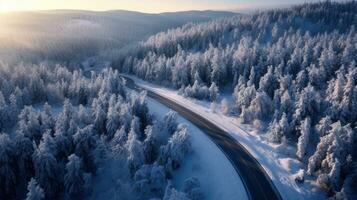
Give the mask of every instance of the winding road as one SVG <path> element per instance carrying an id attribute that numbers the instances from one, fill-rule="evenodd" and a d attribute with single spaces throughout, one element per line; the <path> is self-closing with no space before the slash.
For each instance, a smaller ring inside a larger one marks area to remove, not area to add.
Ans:
<path id="1" fill-rule="evenodd" d="M 213 123 L 202 116 L 169 99 L 149 90 L 146 90 L 149 97 L 163 104 L 173 110 L 174 110 L 184 117 L 203 131 L 222 151 L 230 161 L 243 182 L 248 198 L 254 200 L 281 200 L 282 198 L 272 181 L 261 165 L 259 163 L 242 145 L 229 134 Z M 136 84 L 131 78 L 122 76 L 126 81 L 126 86 L 133 90 L 140 91 L 145 90 L 145 89 Z"/>

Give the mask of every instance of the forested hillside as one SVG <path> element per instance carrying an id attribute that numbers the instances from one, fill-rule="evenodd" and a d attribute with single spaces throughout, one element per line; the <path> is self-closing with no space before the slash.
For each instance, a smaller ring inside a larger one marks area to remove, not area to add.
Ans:
<path id="1" fill-rule="evenodd" d="M 296 157 L 303 163 L 306 176 L 313 178 L 331 196 L 342 198 L 350 188 L 356 188 L 357 178 L 357 69 L 356 65 L 357 57 L 357 2 L 352 1 L 340 3 L 327 1 L 321 3 L 300 5 L 289 8 L 260 12 L 198 24 L 190 24 L 155 35 L 139 45 L 128 54 L 119 58 L 114 64 L 121 72 L 134 74 L 143 79 L 177 89 L 184 96 L 214 101 L 221 90 L 230 90 L 235 101 L 231 114 L 238 116 L 243 122 L 257 125 L 265 131 L 271 143 L 286 143 L 297 147 Z"/>
<path id="2" fill-rule="evenodd" d="M 185 184 L 189 184 L 183 192 L 175 190 L 168 180 L 172 178 L 173 171 L 179 168 L 185 158 L 192 150 L 187 127 L 176 122 L 176 116 L 175 112 L 169 112 L 163 120 L 157 121 L 155 116 L 151 115 L 147 106 L 144 93 L 136 94 L 127 90 L 117 71 L 107 69 L 100 73 L 92 73 L 91 78 L 86 78 L 80 70 L 70 71 L 66 68 L 61 66 L 33 65 L 10 66 L 0 65 L 0 199 L 25 199 L 29 200 L 52 199 L 90 199 L 92 190 L 93 180 L 101 171 L 106 170 L 106 162 L 116 162 L 116 170 L 120 177 L 116 181 L 113 199 L 118 196 L 123 199 L 138 199 L 161 198 L 168 199 L 184 197 L 195 199 L 200 197 L 199 182 L 194 178 L 188 179 Z"/>
<path id="3" fill-rule="evenodd" d="M 89 57 L 93 57 L 101 60 L 110 61 L 119 49 L 142 40 L 146 39 L 151 35 L 170 28 L 177 27 L 189 22 L 202 22 L 222 17 L 232 16 L 236 14 L 230 12 L 206 11 L 175 12 L 171 13 L 152 14 L 121 10 L 105 11 L 101 12 L 74 10 L 52 10 L 48 11 L 17 12 L 11 13 L 0 13 L 0 55 L 1 61 L 10 63 L 27 62 L 36 63 L 45 60 L 65 63 L 79 63 Z"/>

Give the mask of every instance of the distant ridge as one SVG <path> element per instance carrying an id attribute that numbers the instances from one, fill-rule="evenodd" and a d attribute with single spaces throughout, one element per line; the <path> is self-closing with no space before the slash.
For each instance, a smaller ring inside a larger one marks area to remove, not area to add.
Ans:
<path id="1" fill-rule="evenodd" d="M 145 40 L 152 35 L 165 30 L 178 27 L 190 22 L 203 22 L 218 18 L 226 17 L 230 17 L 237 14 L 232 12 L 216 11 L 191 11 L 171 12 L 154 14 L 123 10 L 96 11 L 78 10 L 42 10 L 38 11 L 27 11 L 7 13 L 0 15 L 0 26 L 6 28 L 0 30 L 0 49 L 4 49 L 0 52 L 0 59 L 5 60 L 15 60 L 19 57 L 24 57 L 24 60 L 41 60 L 45 59 L 66 60 L 80 59 L 101 54 L 108 56 L 114 51 L 138 41 Z M 105 52 L 102 51 L 111 51 L 111 53 Z"/>

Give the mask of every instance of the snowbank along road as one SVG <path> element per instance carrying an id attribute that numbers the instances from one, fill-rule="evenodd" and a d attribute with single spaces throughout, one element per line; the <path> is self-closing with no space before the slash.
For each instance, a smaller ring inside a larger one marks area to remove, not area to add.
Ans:
<path id="1" fill-rule="evenodd" d="M 147 89 L 147 95 L 151 98 L 159 102 L 176 111 L 203 131 L 222 151 L 230 161 L 244 184 L 249 199 L 260 200 L 278 200 L 282 199 L 278 191 L 269 177 L 263 168 L 253 156 L 238 142 L 226 132 L 213 123 L 202 116 L 182 106 L 175 102 Z M 128 77 L 123 77 L 126 81 L 126 85 L 131 89 L 138 91 L 146 90 L 136 85 L 133 80 Z"/>

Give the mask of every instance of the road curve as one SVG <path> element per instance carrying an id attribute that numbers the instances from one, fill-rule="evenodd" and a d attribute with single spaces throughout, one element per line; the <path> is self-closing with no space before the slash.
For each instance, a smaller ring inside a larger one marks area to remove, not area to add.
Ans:
<path id="1" fill-rule="evenodd" d="M 173 110 L 174 110 L 184 117 L 203 131 L 222 151 L 230 161 L 243 182 L 248 198 L 254 200 L 281 200 L 282 198 L 272 181 L 263 168 L 255 158 L 236 140 L 229 134 L 213 123 L 202 116 L 184 107 L 179 104 L 152 91 L 146 90 L 149 97 L 163 104 Z M 126 86 L 133 90 L 140 91 L 145 90 L 145 89 L 135 84 L 133 80 L 128 77 L 123 77 L 126 81 Z"/>

